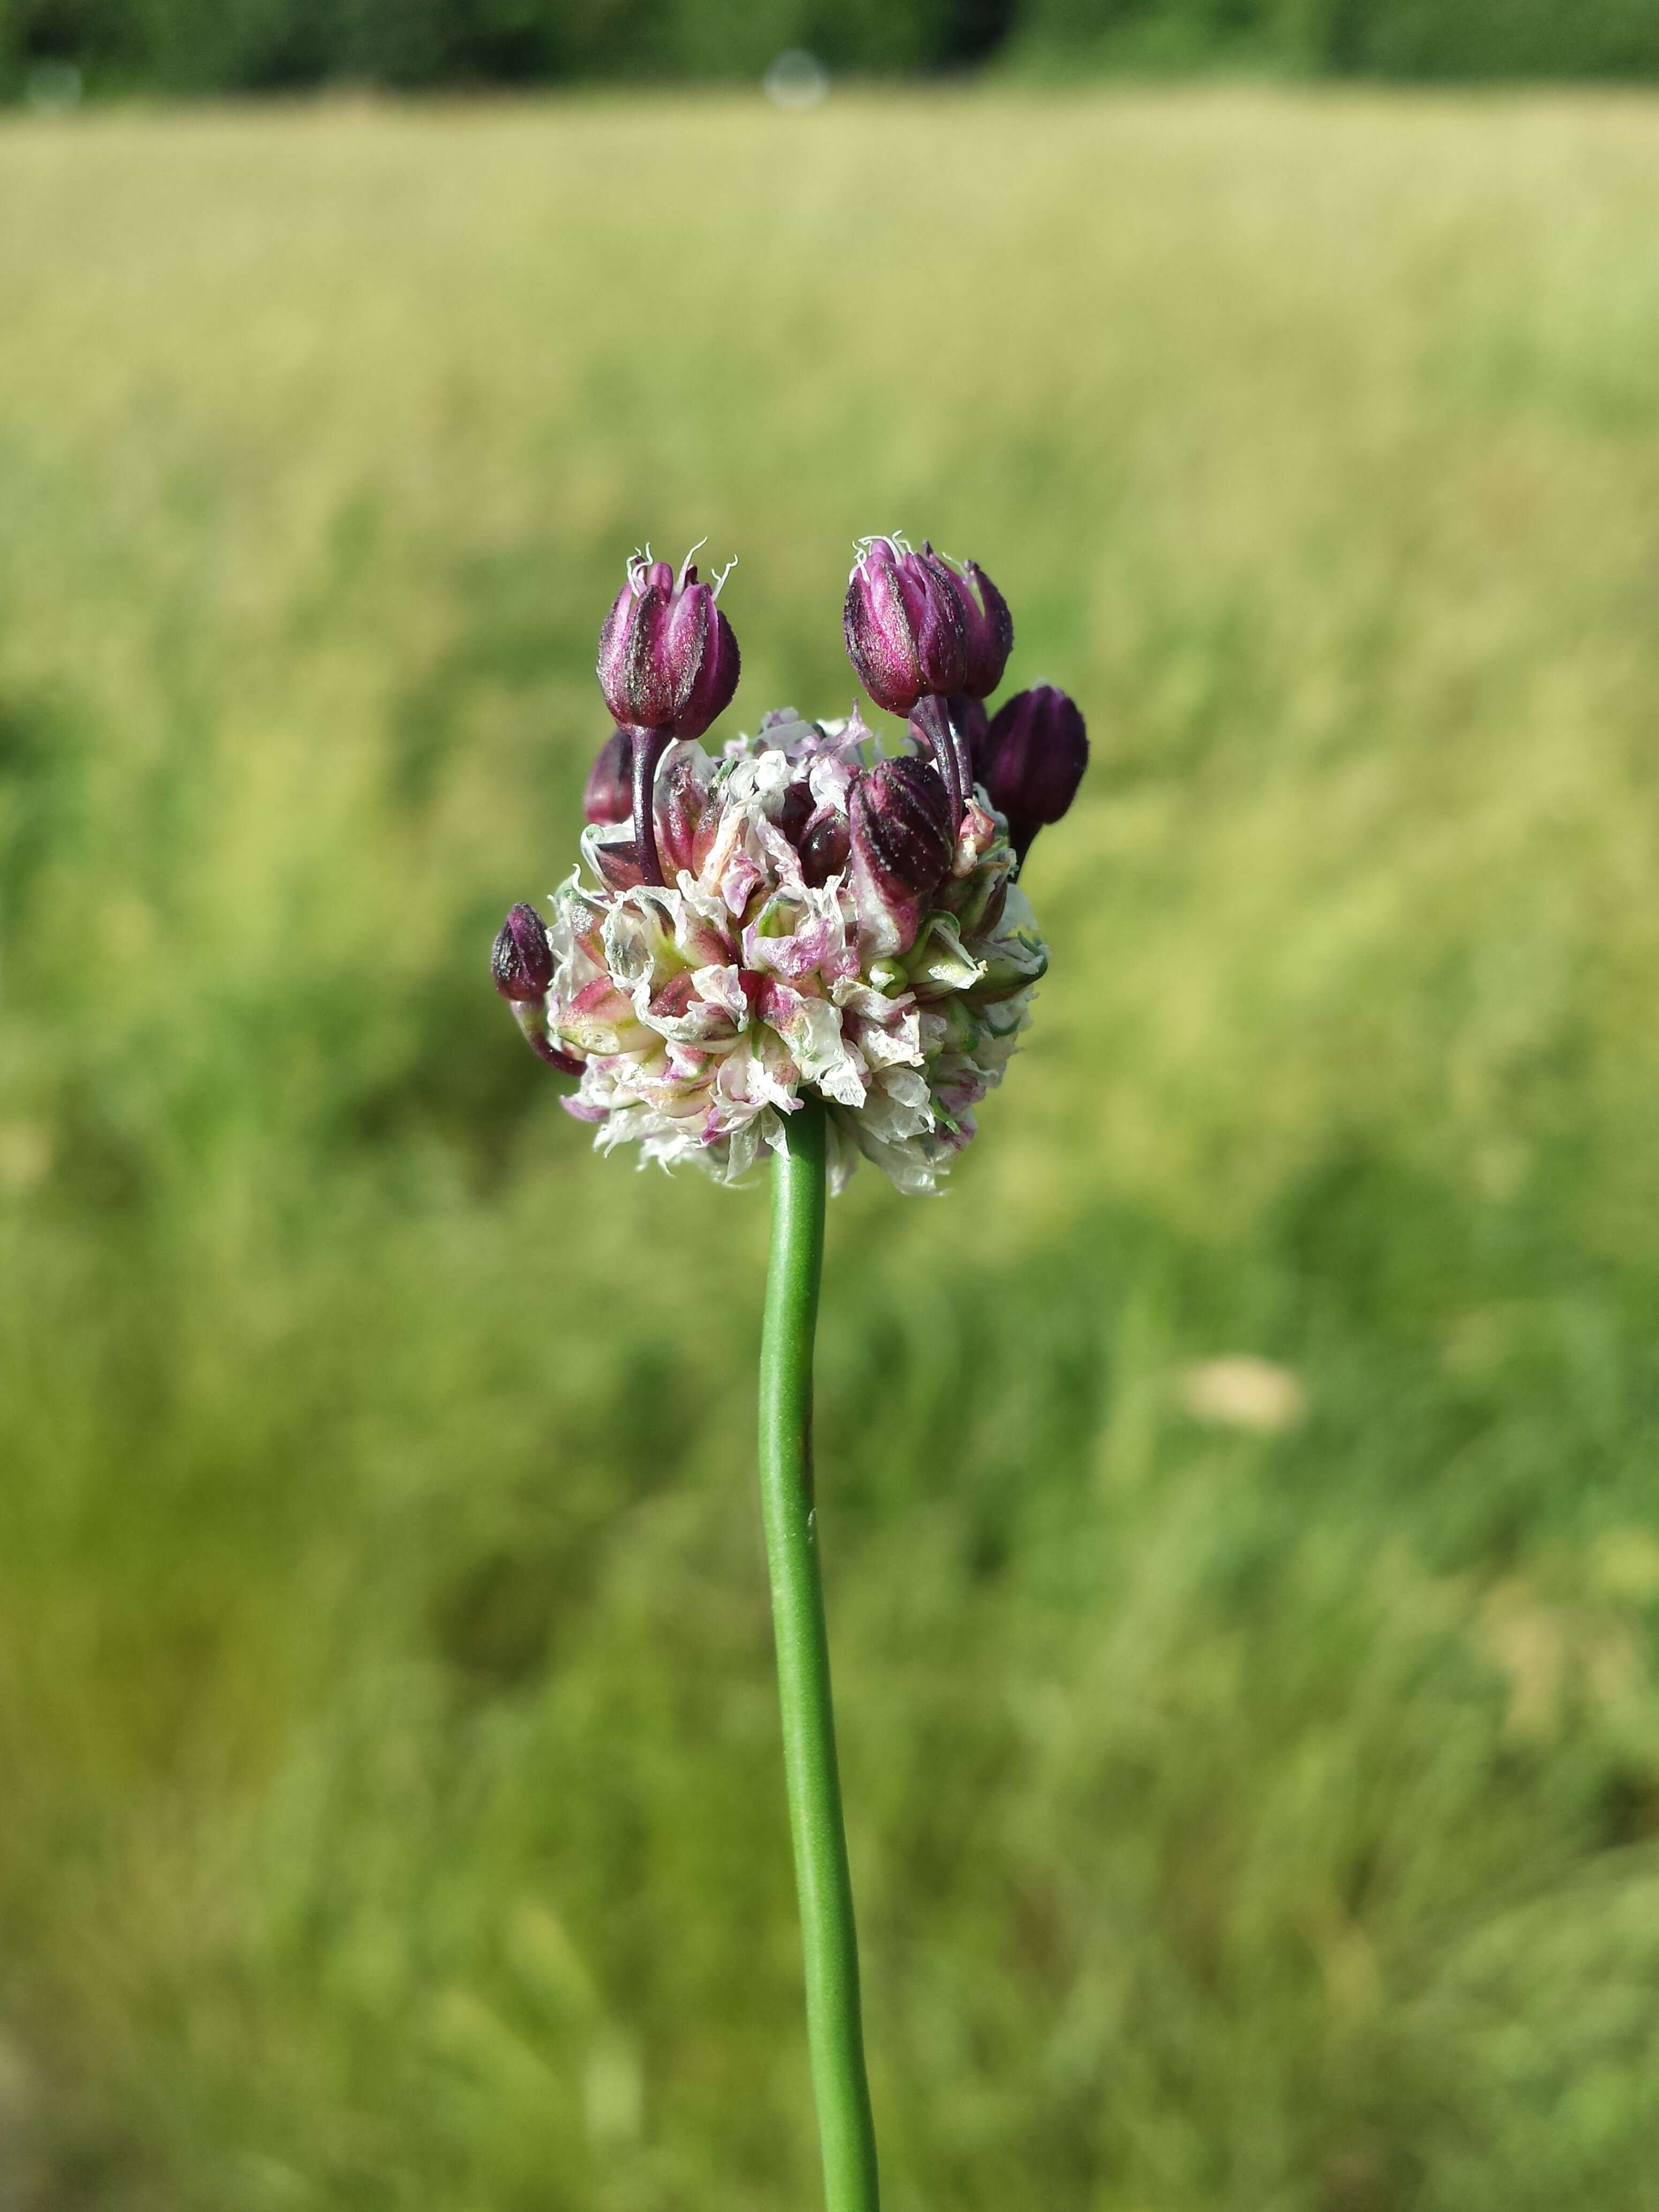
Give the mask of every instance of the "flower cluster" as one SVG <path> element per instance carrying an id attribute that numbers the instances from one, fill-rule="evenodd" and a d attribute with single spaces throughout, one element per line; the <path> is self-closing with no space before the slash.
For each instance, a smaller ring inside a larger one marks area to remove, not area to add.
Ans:
<path id="1" fill-rule="evenodd" d="M 844 625 L 853 663 L 877 703 L 908 715 L 910 750 L 884 758 L 861 716 L 815 723 L 785 710 L 713 755 L 698 742 L 736 687 L 738 648 L 709 585 L 639 558 L 601 631 L 599 677 L 617 725 L 587 781 L 582 864 L 556 895 L 550 922 L 528 905 L 515 906 L 495 945 L 494 975 L 532 1045 L 548 1063 L 579 1079 L 565 1105 L 607 1148 L 631 1140 L 666 1166 L 687 1159 L 730 1182 L 782 1140 L 783 1118 L 814 1094 L 826 1105 L 834 1188 L 866 1157 L 906 1191 L 929 1191 L 975 1133 L 975 1106 L 1001 1079 L 1048 957 L 1016 877 L 1036 829 L 1067 807 L 1086 763 L 1086 736 L 1074 705 L 1047 687 L 1017 696 L 992 720 L 981 702 L 999 682 L 1013 640 L 1007 607 L 983 573 L 884 538 L 863 546 L 849 586 Z"/>

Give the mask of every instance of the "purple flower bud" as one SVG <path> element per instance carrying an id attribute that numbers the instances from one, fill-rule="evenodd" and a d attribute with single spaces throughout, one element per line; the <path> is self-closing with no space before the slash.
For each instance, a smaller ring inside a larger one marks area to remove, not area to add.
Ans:
<path id="1" fill-rule="evenodd" d="M 515 1020 L 530 1047 L 546 1064 L 568 1075 L 580 1076 L 582 1063 L 555 1045 L 547 1032 L 544 1000 L 553 977 L 555 964 L 545 925 L 537 908 L 527 902 L 513 906 L 492 949 L 492 975 L 497 989 L 510 1003 Z"/>
<path id="2" fill-rule="evenodd" d="M 717 586 L 698 582 L 696 568 L 688 560 L 677 581 L 667 562 L 650 563 L 637 555 L 629 562 L 628 577 L 601 629 L 596 672 L 608 707 L 617 724 L 629 729 L 665 732 L 672 738 L 700 738 L 730 702 L 739 680 L 739 653 L 732 628 L 716 605 Z"/>
<path id="3" fill-rule="evenodd" d="M 795 781 L 788 786 L 781 802 L 777 819 L 777 827 L 787 841 L 799 848 L 802 836 L 816 811 L 809 785 L 804 781 Z"/>
<path id="4" fill-rule="evenodd" d="M 696 868 L 699 841 L 708 811 L 708 791 L 699 776 L 690 755 L 676 753 L 661 781 L 655 799 L 656 830 L 659 855 L 672 878 L 681 870 Z"/>
<path id="5" fill-rule="evenodd" d="M 1000 682 L 1015 638 L 1012 618 L 1006 600 L 983 570 L 970 560 L 962 562 L 963 575 L 951 577 L 963 624 L 966 671 L 960 690 L 976 702 L 989 696 Z"/>
<path id="6" fill-rule="evenodd" d="M 545 995 L 553 977 L 554 962 L 545 926 L 535 906 L 521 902 L 512 908 L 493 945 L 491 964 L 495 986 L 503 997 L 514 1003 L 538 1000 Z"/>
<path id="7" fill-rule="evenodd" d="M 846 870 L 850 851 L 850 832 L 848 817 L 832 805 L 821 805 L 805 824 L 799 842 L 802 877 L 809 886 L 820 887 Z"/>
<path id="8" fill-rule="evenodd" d="M 1040 685 L 1007 700 L 991 722 L 987 739 L 987 772 L 981 779 L 993 805 L 1006 817 L 1015 853 L 1022 862 L 1039 827 L 1061 819 L 1073 801 L 1088 763 L 1089 749 L 1085 720 L 1071 697 L 1052 686 Z"/>
<path id="9" fill-rule="evenodd" d="M 926 693 L 948 694 L 964 689 L 967 670 L 964 620 L 959 580 L 926 543 L 919 554 L 891 538 L 878 537 L 866 543 L 851 573 L 842 614 L 848 653 L 861 683 L 878 704 L 894 713 L 907 714 Z"/>
<path id="10" fill-rule="evenodd" d="M 635 840 L 629 836 L 596 843 L 592 848 L 593 864 L 597 873 L 611 890 L 622 891 L 639 884 L 643 879 Z"/>
<path id="11" fill-rule="evenodd" d="M 611 824 L 626 821 L 631 817 L 634 743 L 630 731 L 618 727 L 600 750 L 587 779 L 584 797 L 584 812 L 586 822 Z"/>
<path id="12" fill-rule="evenodd" d="M 930 764 L 911 756 L 884 759 L 855 782 L 850 801 L 851 839 L 880 887 L 893 896 L 920 897 L 935 890 L 948 872 L 956 847 L 950 797 L 940 776 Z"/>

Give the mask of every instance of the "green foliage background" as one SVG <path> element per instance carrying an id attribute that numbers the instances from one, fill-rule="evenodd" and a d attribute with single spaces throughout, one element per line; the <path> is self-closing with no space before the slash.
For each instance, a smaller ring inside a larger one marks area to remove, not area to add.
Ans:
<path id="1" fill-rule="evenodd" d="M 405 88 L 606 78 L 755 79 L 782 50 L 805 46 L 834 70 L 872 74 L 967 70 L 994 57 L 1035 75 L 1091 67 L 1164 71 L 1238 65 L 1285 71 L 1428 78 L 1651 76 L 1659 73 L 1659 0 L 0 0 L 0 89 L 26 88 L 32 71 L 56 63 L 76 64 L 94 90 L 237 91 L 284 88 L 336 81 Z"/>
<path id="2" fill-rule="evenodd" d="M 1651 76 L 1659 71 L 1659 6 L 1655 0 L 1025 0 L 1014 30 L 1013 52 L 1030 64 L 1074 70 L 1079 64 L 1160 72 L 1243 64 L 1303 75 L 1357 75 L 1409 79 Z"/>
<path id="3" fill-rule="evenodd" d="M 746 99 L 14 120 L 0 140 L 0 2202 L 30 2211 L 775 2212 L 816 2187 L 750 1434 L 765 1201 L 596 1159 L 489 989 L 485 956 L 502 909 L 566 873 L 601 716 L 590 670 L 596 623 L 636 539 L 742 556 L 726 596 L 746 659 L 738 714 L 848 704 L 837 611 L 854 535 L 900 524 L 987 562 L 1018 611 L 1017 681 L 1063 680 L 1091 716 L 1097 764 L 1074 816 L 1038 843 L 1030 884 L 1056 953 L 1031 1039 L 946 1200 L 903 1202 L 869 1175 L 833 1211 L 822 1361 L 821 1485 L 876 2095 L 893 2212 L 1651 2212 L 1659 2109 L 1659 768 L 1658 112 L 1640 100 L 1389 100 L 1232 94 L 845 99 L 793 118 Z M 1277 1436 L 1200 1425 L 1182 1406 L 1189 1364 L 1243 1351 L 1294 1371 L 1307 1418 Z"/>

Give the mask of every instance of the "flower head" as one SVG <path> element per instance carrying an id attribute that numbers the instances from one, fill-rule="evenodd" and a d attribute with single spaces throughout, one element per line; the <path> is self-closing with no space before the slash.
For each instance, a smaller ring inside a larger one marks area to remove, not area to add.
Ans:
<path id="1" fill-rule="evenodd" d="M 592 1123 L 602 1147 L 636 1139 L 648 1159 L 694 1162 L 724 1182 L 736 1179 L 782 1136 L 782 1120 L 810 1089 L 827 1101 L 837 1187 L 861 1154 L 876 1161 L 904 1189 L 931 1189 L 974 1132 L 974 1106 L 1001 1079 L 1047 958 L 1021 895 L 1009 885 L 1013 855 L 994 818 L 975 805 L 953 842 L 936 773 L 917 760 L 876 761 L 871 735 L 858 720 L 820 726 L 785 714 L 713 760 L 696 744 L 677 747 L 658 786 L 655 831 L 675 879 L 659 887 L 640 881 L 629 824 L 590 824 L 581 841 L 586 864 L 557 893 L 548 932 L 555 965 L 543 1005 L 550 1039 L 582 1070 L 568 1111 Z"/>
<path id="2" fill-rule="evenodd" d="M 602 1149 L 635 1140 L 647 1160 L 692 1163 L 728 1182 L 784 1140 L 785 1119 L 812 1095 L 827 1107 L 834 1186 L 867 1157 L 904 1190 L 932 1190 L 974 1133 L 976 1103 L 1002 1079 L 1048 957 L 1014 876 L 1033 822 L 1063 812 L 1080 773 L 1081 719 L 1061 694 L 1024 694 L 992 722 L 979 701 L 1000 677 L 1012 635 L 1006 607 L 982 571 L 881 538 L 864 546 L 848 591 L 844 625 L 854 665 L 878 702 L 909 715 L 915 752 L 884 757 L 860 716 L 820 724 L 783 711 L 713 756 L 698 743 L 711 698 L 726 699 L 722 619 L 689 566 L 677 583 L 665 565 L 637 561 L 601 635 L 600 676 L 619 725 L 589 775 L 580 866 L 556 894 L 550 919 L 516 907 L 495 945 L 495 975 L 532 1046 L 580 1078 L 566 1110 L 592 1125 Z"/>

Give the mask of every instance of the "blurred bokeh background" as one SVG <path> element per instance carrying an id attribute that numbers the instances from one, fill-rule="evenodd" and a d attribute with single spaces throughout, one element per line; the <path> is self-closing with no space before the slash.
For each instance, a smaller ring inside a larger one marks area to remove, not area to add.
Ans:
<path id="1" fill-rule="evenodd" d="M 1097 765 L 1028 873 L 1055 957 L 1030 1040 L 945 1200 L 901 1200 L 867 1170 L 833 1212 L 821 1358 L 821 1487 L 875 2096 L 893 2212 L 1651 2212 L 1659 2162 L 1659 103 L 1645 93 L 1091 76 L 1112 55 L 1504 74 L 1654 65 L 1651 0 L 1112 7 L 358 6 L 13 2 L 0 179 L 0 2196 L 5 2212 L 775 2212 L 817 2193 L 751 1441 L 765 1201 L 596 1159 L 489 988 L 487 948 L 504 908 L 566 874 L 602 717 L 591 651 L 627 551 L 710 539 L 746 664 L 732 729 L 775 703 L 846 711 L 838 607 L 854 535 L 899 526 L 985 562 L 1017 612 L 1013 682 L 1061 681 L 1090 714 Z M 744 85 L 255 106 L 101 103 L 100 90 L 763 69 L 792 41 L 829 64 L 828 96 L 793 111 Z M 991 58 L 957 82 L 847 82 L 838 71 Z"/>

